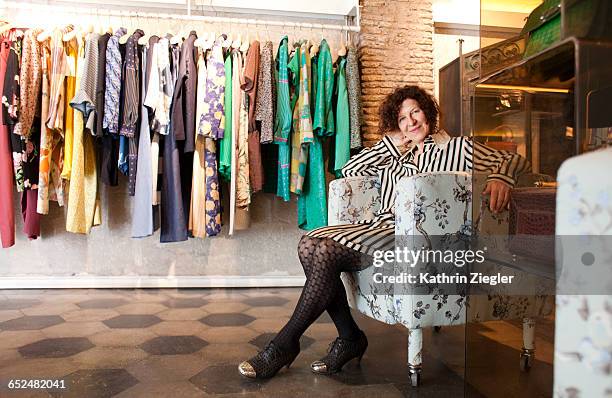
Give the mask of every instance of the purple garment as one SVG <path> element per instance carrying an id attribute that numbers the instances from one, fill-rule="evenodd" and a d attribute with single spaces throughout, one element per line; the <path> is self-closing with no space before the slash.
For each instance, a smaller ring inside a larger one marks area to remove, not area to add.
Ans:
<path id="1" fill-rule="evenodd" d="M 214 140 L 206 138 L 205 152 L 206 182 L 206 193 L 205 197 L 206 201 L 206 234 L 209 236 L 213 236 L 218 235 L 221 231 L 221 210 L 219 190 L 219 183 L 217 169 L 216 144 Z"/>
<path id="2" fill-rule="evenodd" d="M 225 67 L 223 53 L 221 45 L 224 36 L 220 36 L 215 43 L 209 56 L 207 62 L 206 93 L 204 102 L 204 111 L 200 118 L 198 133 L 208 138 L 222 139 L 224 135 L 224 109 L 225 87 Z"/>

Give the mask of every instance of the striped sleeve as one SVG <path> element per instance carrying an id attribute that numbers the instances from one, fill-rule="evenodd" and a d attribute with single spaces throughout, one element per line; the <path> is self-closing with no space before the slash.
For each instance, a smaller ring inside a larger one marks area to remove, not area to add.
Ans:
<path id="1" fill-rule="evenodd" d="M 528 161 L 520 155 L 504 151 L 497 150 L 466 138 L 464 141 L 464 149 L 467 170 L 471 168 L 476 171 L 486 171 L 490 172 L 487 180 L 495 180 L 503 182 L 511 186 L 515 186 L 518 176 L 529 171 L 531 167 Z"/>
<path id="2" fill-rule="evenodd" d="M 391 158 L 400 158 L 400 152 L 389 137 L 385 136 L 384 138 L 372 147 L 364 149 L 350 159 L 349 160 L 342 169 L 342 174 L 344 177 L 357 176 L 377 176 L 379 166 Z"/>

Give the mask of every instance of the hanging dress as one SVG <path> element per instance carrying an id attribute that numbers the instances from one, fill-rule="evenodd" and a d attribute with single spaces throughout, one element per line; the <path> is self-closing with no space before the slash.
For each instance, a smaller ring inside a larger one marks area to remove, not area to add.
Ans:
<path id="1" fill-rule="evenodd" d="M 66 88 L 63 100 L 65 128 L 64 129 L 64 158 L 61 177 L 66 180 L 70 180 L 71 176 L 72 162 L 75 115 L 73 108 L 70 106 L 70 102 L 74 96 L 76 92 L 77 59 L 79 51 L 79 44 L 75 37 L 65 44 L 66 52 L 66 71 L 65 84 Z"/>
<path id="2" fill-rule="evenodd" d="M 233 88 L 232 87 L 232 55 L 231 52 L 225 57 L 224 65 L 225 73 L 224 106 L 224 114 L 225 118 L 224 129 L 224 135 L 220 142 L 219 159 L 219 166 L 218 170 L 220 177 L 227 181 L 231 181 L 232 151 L 232 128 L 233 124 L 232 101 Z"/>
<path id="3" fill-rule="evenodd" d="M 86 112 L 92 112 L 96 108 L 85 102 L 76 102 L 83 99 L 91 90 L 91 86 L 95 85 L 96 77 L 94 70 L 97 66 L 97 34 L 89 34 L 86 40 L 85 48 L 80 44 L 79 54 L 76 58 L 77 64 L 76 86 L 79 88 L 70 104 L 74 109 L 72 160 L 69 189 L 69 197 L 66 218 L 66 231 L 74 233 L 89 234 L 91 227 L 101 224 L 101 213 L 97 187 L 97 169 L 95 155 L 94 138 L 90 131 L 85 129 L 85 122 L 91 116 Z M 91 123 L 92 128 L 95 128 L 95 124 Z"/>
<path id="4" fill-rule="evenodd" d="M 303 229 L 309 230 L 327 225 L 327 201 L 323 143 L 325 137 L 333 134 L 334 127 L 333 122 L 332 99 L 334 80 L 330 49 L 325 40 L 320 43 L 319 52 L 312 62 L 311 67 L 313 94 L 312 111 L 313 119 L 314 139 L 309 148 L 307 176 L 304 183 L 305 187 L 303 194 L 298 199 L 298 226 Z M 331 114 L 331 118 L 321 116 Z"/>
<path id="5" fill-rule="evenodd" d="M 226 81 L 225 74 L 225 67 L 222 44 L 227 36 L 223 35 L 217 38 L 207 58 L 205 94 L 203 102 L 203 111 L 199 120 L 198 134 L 205 138 L 204 145 L 205 185 L 205 223 L 207 236 L 215 236 L 221 232 L 221 212 L 217 158 L 216 141 L 225 137 L 225 85 Z"/>
<path id="6" fill-rule="evenodd" d="M 183 205 L 180 160 L 181 152 L 177 145 L 176 134 L 177 130 L 174 126 L 175 117 L 171 116 L 169 120 L 168 133 L 164 138 L 163 143 L 163 151 L 161 163 L 163 168 L 162 175 L 162 183 L 160 209 L 161 217 L 161 224 L 160 239 L 161 243 L 168 242 L 184 241 L 188 239 L 187 222 Z M 170 50 L 171 62 L 171 73 L 173 85 L 173 98 L 176 98 L 176 90 L 180 90 L 179 81 L 180 47 L 173 44 Z M 174 107 L 178 103 L 173 99 L 169 111 L 169 115 L 174 115 Z"/>
<path id="7" fill-rule="evenodd" d="M 336 99 L 335 110 L 335 126 L 336 130 L 334 140 L 334 164 L 330 167 L 337 178 L 341 176 L 341 172 L 342 168 L 350 158 L 351 134 L 349 116 L 349 102 L 348 97 L 346 76 L 345 72 L 346 62 L 346 58 L 340 56 L 336 71 L 336 79 L 335 95 Z"/>
<path id="8" fill-rule="evenodd" d="M 15 163 L 15 174 L 17 178 L 17 189 L 22 192 L 21 201 L 21 207 L 24 224 L 23 231 L 29 239 L 36 239 L 40 234 L 40 216 L 37 212 L 39 164 L 40 136 L 40 115 L 36 114 L 41 94 L 42 67 L 40 55 L 40 44 L 36 38 L 42 29 L 31 29 L 25 32 L 22 43 L 19 77 L 19 91 L 20 95 L 18 121 L 15 125 L 11 138 Z"/>
<path id="9" fill-rule="evenodd" d="M 61 167 L 63 160 L 63 125 L 59 123 L 60 129 L 49 127 L 49 114 L 54 74 L 63 84 L 65 75 L 65 54 L 62 46 L 58 49 L 63 31 L 56 29 L 52 38 L 45 41 L 42 45 L 41 51 L 43 72 L 42 81 L 41 124 L 41 136 L 37 210 L 38 214 L 47 214 L 49 209 L 49 201 L 57 201 L 59 206 L 64 206 L 64 183 L 61 177 Z M 62 115 L 55 115 L 63 121 L 63 107 L 61 107 Z M 59 62 L 54 66 L 53 61 Z M 55 101 L 56 108 L 59 103 Z"/>
<path id="10" fill-rule="evenodd" d="M 14 31 L 10 31 L 6 36 L 0 36 L 0 95 L 3 96 L 0 113 L 0 240 L 3 248 L 7 248 L 13 246 L 15 242 L 15 220 L 13 202 L 13 165 L 9 133 L 10 132 L 5 120 L 6 111 L 5 106 L 4 87 L 5 77 L 7 73 L 7 63 L 11 49 L 11 41 L 10 36 Z"/>
<path id="11" fill-rule="evenodd" d="M 277 196 L 281 197 L 284 201 L 290 201 L 290 163 L 291 151 L 289 138 L 291 129 L 292 119 L 292 111 L 290 102 L 289 89 L 288 52 L 288 37 L 284 36 L 281 41 L 277 52 L 275 73 L 276 77 L 277 100 L 276 103 L 276 114 L 274 132 L 274 141 L 278 146 L 278 167 Z"/>
<path id="12" fill-rule="evenodd" d="M 349 46 L 346 61 L 346 81 L 349 106 L 350 134 L 350 149 L 360 148 L 362 145 L 361 133 L 362 115 L 361 90 L 361 83 L 359 71 L 357 49 L 353 46 Z"/>
<path id="13" fill-rule="evenodd" d="M 193 174 L 188 228 L 194 237 L 203 238 L 206 236 L 205 206 L 206 204 L 206 177 L 205 154 L 206 137 L 201 134 L 197 134 L 196 137 L 193 165 Z M 196 120 L 201 124 L 201 119 L 204 115 L 205 100 L 206 92 L 206 72 L 205 50 L 198 51 L 197 70 L 198 75 L 197 82 Z"/>
<path id="14" fill-rule="evenodd" d="M 253 41 L 249 46 L 246 57 L 243 77 L 241 81 L 241 88 L 248 97 L 248 142 L 249 164 L 249 180 L 252 194 L 262 190 L 264 179 L 260 142 L 260 134 L 257 128 L 255 115 L 256 109 L 256 97 L 258 85 L 260 57 L 260 45 L 259 41 Z"/>
<path id="15" fill-rule="evenodd" d="M 147 89 L 146 76 L 145 72 L 147 65 L 147 49 L 143 46 L 140 59 L 141 60 L 140 87 L 140 111 L 138 143 L 138 148 L 137 171 L 135 183 L 135 192 L 132 211 L 132 236 L 137 238 L 149 236 L 153 234 L 153 213 L 152 192 L 151 188 L 152 184 L 152 169 L 150 128 L 148 111 L 144 104 L 145 94 Z"/>

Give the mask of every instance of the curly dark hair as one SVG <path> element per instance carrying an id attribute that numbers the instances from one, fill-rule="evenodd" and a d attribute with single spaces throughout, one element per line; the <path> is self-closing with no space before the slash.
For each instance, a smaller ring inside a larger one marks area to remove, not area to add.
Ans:
<path id="1" fill-rule="evenodd" d="M 384 133 L 397 130 L 399 129 L 398 122 L 398 116 L 400 107 L 404 100 L 409 99 L 413 99 L 417 101 L 421 109 L 425 114 L 431 133 L 437 131 L 437 119 L 440 112 L 438 104 L 434 97 L 418 86 L 410 85 L 396 88 L 392 93 L 387 96 L 379 108 L 379 132 Z"/>

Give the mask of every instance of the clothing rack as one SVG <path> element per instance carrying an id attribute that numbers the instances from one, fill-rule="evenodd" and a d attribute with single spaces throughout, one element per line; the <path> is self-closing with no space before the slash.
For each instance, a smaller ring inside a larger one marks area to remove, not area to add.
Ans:
<path id="1" fill-rule="evenodd" d="M 133 18 L 158 19 L 203 22 L 223 24 L 231 24 L 246 25 L 261 26 L 259 25 L 292 28 L 300 28 L 314 30 L 334 30 L 348 33 L 351 32 L 360 32 L 360 26 L 348 24 L 355 17 L 345 16 L 344 21 L 345 25 L 335 24 L 281 21 L 247 18 L 238 18 L 202 15 L 192 15 L 191 8 L 191 1 L 188 1 L 187 14 L 129 11 L 125 11 L 105 8 L 85 7 L 60 6 L 44 4 L 34 5 L 37 7 L 47 7 L 50 11 L 57 12 L 64 12 L 68 14 L 74 14 L 104 17 Z M 31 11 L 32 7 L 32 3 L 5 2 L 3 7 L 14 10 Z"/>

